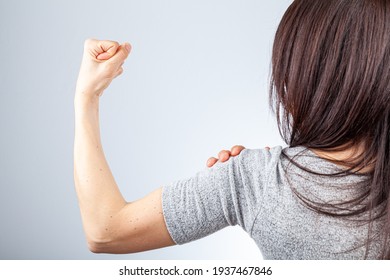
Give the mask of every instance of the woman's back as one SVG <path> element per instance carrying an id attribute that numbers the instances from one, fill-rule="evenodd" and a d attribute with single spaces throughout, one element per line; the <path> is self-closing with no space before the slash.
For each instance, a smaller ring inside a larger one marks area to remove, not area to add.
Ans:
<path id="1" fill-rule="evenodd" d="M 364 259 L 366 251 L 365 245 L 368 233 L 368 224 L 325 215 L 308 208 L 299 197 L 324 205 L 340 203 L 344 201 L 353 199 L 357 195 L 359 182 L 363 179 L 360 175 L 350 175 L 339 177 L 316 175 L 305 171 L 293 164 L 285 157 L 281 155 L 281 148 L 271 150 L 271 156 L 280 159 L 275 166 L 270 166 L 269 174 L 266 191 L 264 193 L 264 207 L 261 207 L 257 229 L 252 234 L 258 236 L 258 243 L 266 259 Z M 308 149 L 301 147 L 283 149 L 284 152 L 302 166 L 316 172 L 332 174 L 340 171 L 339 167 L 330 162 L 319 157 Z M 380 247 L 376 246 L 374 241 L 367 257 L 375 259 L 380 257 Z"/>
<path id="2" fill-rule="evenodd" d="M 304 147 L 288 148 L 276 147 L 270 150 L 246 149 L 238 156 L 225 163 L 219 163 L 210 170 L 204 170 L 188 180 L 181 180 L 163 188 L 163 210 L 168 229 L 174 241 L 179 245 L 205 236 L 228 225 L 239 225 L 254 239 L 265 259 L 365 259 L 368 223 L 353 222 L 337 217 L 331 217 L 315 212 L 302 203 L 294 191 L 316 203 L 329 204 L 349 200 L 356 196 L 359 183 L 366 176 L 358 175 L 349 175 L 342 177 L 323 176 L 311 174 L 292 164 L 285 154 L 297 163 L 314 171 L 334 173 L 341 170 L 336 165 L 319 157 L 314 153 Z M 372 241 L 368 258 L 379 259 L 381 247 Z"/>

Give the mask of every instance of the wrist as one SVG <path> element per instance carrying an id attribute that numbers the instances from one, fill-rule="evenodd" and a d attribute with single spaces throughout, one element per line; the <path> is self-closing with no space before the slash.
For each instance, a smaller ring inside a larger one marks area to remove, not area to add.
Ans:
<path id="1" fill-rule="evenodd" d="M 74 105 L 77 106 L 95 106 L 99 104 L 100 94 L 96 92 L 92 93 L 83 91 L 76 91 L 76 93 L 74 97 Z"/>
<path id="2" fill-rule="evenodd" d="M 76 93 L 74 100 L 74 105 L 76 121 L 78 119 L 90 118 L 90 117 L 94 118 L 98 118 L 99 116 L 99 96 L 79 95 Z"/>

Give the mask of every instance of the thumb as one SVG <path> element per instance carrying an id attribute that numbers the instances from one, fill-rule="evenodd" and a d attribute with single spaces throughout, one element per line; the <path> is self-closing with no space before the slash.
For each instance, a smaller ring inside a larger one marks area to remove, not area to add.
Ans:
<path id="1" fill-rule="evenodd" d="M 124 44 L 119 46 L 116 53 L 110 60 L 115 63 L 122 63 L 128 56 L 132 49 L 130 44 L 128 43 L 124 43 Z"/>
<path id="2" fill-rule="evenodd" d="M 96 58 L 100 60 L 106 60 L 112 57 L 116 53 L 119 46 L 118 42 L 105 40 L 106 41 L 99 41 L 96 46 L 96 49 L 97 53 Z"/>

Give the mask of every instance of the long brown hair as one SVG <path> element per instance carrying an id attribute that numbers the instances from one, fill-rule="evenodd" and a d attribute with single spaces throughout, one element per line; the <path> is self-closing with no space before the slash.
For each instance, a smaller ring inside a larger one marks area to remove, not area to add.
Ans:
<path id="1" fill-rule="evenodd" d="M 338 208 L 343 205 L 349 207 L 350 211 L 338 213 L 297 195 L 308 207 L 326 215 L 345 217 L 368 213 L 369 230 L 374 221 L 379 219 L 384 220 L 384 226 L 380 232 L 384 244 L 381 258 L 390 259 L 390 251 L 388 239 L 390 232 L 390 203 L 389 199 L 390 181 L 390 0 L 295 0 L 284 15 L 276 34 L 273 50 L 270 101 L 276 114 L 280 133 L 290 147 L 302 146 L 323 151 L 340 151 L 358 146 L 363 147 L 362 151 L 352 158 L 338 163 L 349 167 L 339 173 L 326 175 L 333 176 L 345 176 L 371 167 L 366 174 L 365 186 L 360 195 L 333 207 Z M 369 249 L 370 229 L 368 233 L 366 256 Z M 300 166 L 310 173 L 310 168 Z"/>

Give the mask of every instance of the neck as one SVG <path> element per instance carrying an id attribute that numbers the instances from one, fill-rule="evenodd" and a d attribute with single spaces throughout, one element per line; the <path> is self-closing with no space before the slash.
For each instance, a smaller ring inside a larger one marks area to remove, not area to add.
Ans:
<path id="1" fill-rule="evenodd" d="M 313 152 L 318 156 L 335 164 L 339 166 L 343 169 L 349 169 L 352 167 L 354 167 L 351 171 L 359 173 L 370 173 L 373 169 L 373 163 L 364 163 L 359 166 L 355 166 L 358 164 L 359 160 L 364 154 L 364 146 L 363 144 L 352 146 L 347 144 L 343 146 L 339 147 L 333 151 L 329 151 L 318 149 L 309 149 Z"/>

